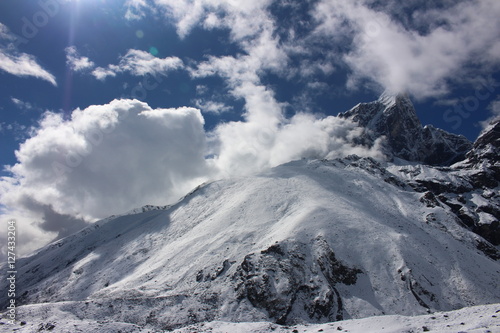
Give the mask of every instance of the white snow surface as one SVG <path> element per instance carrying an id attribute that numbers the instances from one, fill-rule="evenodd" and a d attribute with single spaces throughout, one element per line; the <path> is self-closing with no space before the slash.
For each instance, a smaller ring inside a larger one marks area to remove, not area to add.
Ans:
<path id="1" fill-rule="evenodd" d="M 430 332 L 455 333 L 459 332 L 476 333 L 500 333 L 500 304 L 487 305 L 468 307 L 458 310 L 447 312 L 437 312 L 429 315 L 411 316 L 391 315 L 370 317 L 361 319 L 348 320 L 319 324 L 308 324 L 285 326 L 269 322 L 224 322 L 220 321 L 206 322 L 191 325 L 171 331 L 175 333 L 266 333 L 270 332 L 281 333 L 314 333 L 318 332 L 331 333 L 347 332 L 354 333 L 377 333 Z M 78 332 L 87 333 L 103 332 L 110 333 L 143 333 L 162 332 L 153 328 L 142 328 L 136 325 L 120 322 L 87 320 L 72 316 L 63 310 L 64 304 L 55 304 L 48 309 L 41 311 L 42 307 L 37 307 L 38 312 L 34 311 L 30 312 L 30 318 L 21 325 L 20 320 L 13 325 L 4 323 L 0 328 L 21 333 L 27 333 L 43 331 L 41 328 L 54 326 L 52 332 L 74 333 Z"/>
<path id="2" fill-rule="evenodd" d="M 242 323 L 212 322 L 193 325 L 172 331 L 178 333 L 199 333 L 203 332 L 220 333 L 265 333 L 269 332 L 284 333 L 290 332 L 309 333 L 317 332 L 332 333 L 346 332 L 355 333 L 384 333 L 423 332 L 446 332 L 455 333 L 459 332 L 476 333 L 500 333 L 500 304 L 493 304 L 466 308 L 449 312 L 440 312 L 429 315 L 413 316 L 414 317 L 395 315 L 379 316 L 360 319 L 340 321 L 332 323 L 289 326 L 283 326 L 271 323 Z"/>
<path id="3" fill-rule="evenodd" d="M 242 265 L 247 255 L 259 256 L 277 244 L 287 251 L 279 260 L 286 261 L 295 251 L 309 267 L 304 270 L 304 284 L 313 285 L 315 281 L 326 281 L 315 257 L 320 244 L 328 244 L 338 261 L 350 268 L 360 270 L 354 284 L 336 283 L 334 287 L 342 304 L 341 314 L 343 319 L 373 318 L 332 323 L 328 318 L 308 319 L 301 307 L 293 307 L 286 318 L 287 323 L 296 324 L 297 332 L 337 332 L 339 326 L 350 332 L 380 332 L 401 332 L 412 329 L 419 333 L 424 325 L 436 331 L 498 332 L 498 321 L 493 316 L 499 305 L 472 307 L 500 302 L 500 263 L 489 258 L 476 248 L 478 236 L 460 226 L 449 211 L 441 207 L 427 207 L 418 200 L 423 194 L 385 182 L 369 159 L 332 161 L 302 160 L 289 163 L 259 174 L 237 179 L 217 181 L 200 187 L 175 205 L 104 220 L 78 233 L 49 245 L 31 256 L 18 260 L 18 291 L 23 305 L 17 308 L 17 321 L 26 321 L 25 326 L 16 326 L 20 332 L 31 332 L 28 327 L 54 321 L 59 332 L 93 331 L 118 332 L 154 331 L 179 328 L 195 323 L 193 330 L 184 327 L 177 332 L 266 332 L 272 325 L 276 332 L 292 332 L 290 328 L 271 323 L 274 319 L 265 308 L 259 307 L 236 292 Z M 271 290 L 285 298 L 293 281 L 269 270 Z M 457 312 L 414 317 L 404 317 L 465 308 Z M 6 266 L 0 266 L 0 272 L 7 272 Z"/>

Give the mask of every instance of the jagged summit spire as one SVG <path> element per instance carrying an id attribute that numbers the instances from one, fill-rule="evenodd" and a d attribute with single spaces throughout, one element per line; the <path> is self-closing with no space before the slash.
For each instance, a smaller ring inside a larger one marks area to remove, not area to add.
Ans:
<path id="1" fill-rule="evenodd" d="M 372 145 L 378 137 L 383 137 L 385 142 L 384 146 L 388 156 L 395 157 L 409 161 L 420 162 L 433 165 L 450 165 L 464 158 L 465 154 L 471 149 L 472 145 L 465 137 L 452 134 L 429 126 L 423 128 L 412 102 L 407 93 L 385 90 L 377 101 L 359 104 L 350 110 L 338 116 L 350 119 L 358 123 L 360 127 L 364 128 L 363 134 L 357 139 L 361 144 Z"/>

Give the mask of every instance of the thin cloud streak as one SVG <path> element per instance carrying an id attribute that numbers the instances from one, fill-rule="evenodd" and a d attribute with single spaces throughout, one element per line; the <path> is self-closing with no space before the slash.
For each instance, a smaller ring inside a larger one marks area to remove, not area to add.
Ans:
<path id="1" fill-rule="evenodd" d="M 12 75 L 20 77 L 33 77 L 50 82 L 52 85 L 57 86 L 56 78 L 39 64 L 34 56 L 26 53 L 19 52 L 15 46 L 11 41 L 15 40 L 15 37 L 11 34 L 6 26 L 0 23 L 0 69 Z"/>
<path id="2" fill-rule="evenodd" d="M 179 58 L 174 56 L 172 57 L 158 58 L 145 51 L 130 49 L 124 56 L 120 58 L 118 65 L 109 64 L 106 68 L 98 67 L 92 71 L 92 75 L 97 79 L 103 81 L 109 76 L 113 77 L 120 73 L 128 73 L 135 76 L 156 75 L 167 75 L 168 72 L 184 68 L 183 61 Z"/>

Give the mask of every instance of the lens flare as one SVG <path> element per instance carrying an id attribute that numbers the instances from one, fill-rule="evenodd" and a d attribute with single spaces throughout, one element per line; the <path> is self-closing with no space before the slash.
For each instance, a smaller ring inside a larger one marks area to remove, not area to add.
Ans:
<path id="1" fill-rule="evenodd" d="M 152 54 L 153 56 L 157 56 L 159 52 L 157 48 L 153 46 L 151 48 L 150 46 L 149 53 Z"/>

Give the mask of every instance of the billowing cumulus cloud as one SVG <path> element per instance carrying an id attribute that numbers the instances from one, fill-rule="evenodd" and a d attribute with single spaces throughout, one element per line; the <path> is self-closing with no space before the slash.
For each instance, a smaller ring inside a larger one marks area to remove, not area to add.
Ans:
<path id="1" fill-rule="evenodd" d="M 165 204 L 174 201 L 212 173 L 204 157 L 205 147 L 205 134 L 203 130 L 203 119 L 199 110 L 191 108 L 165 109 L 152 109 L 147 105 L 135 100 L 116 100 L 108 104 L 90 107 L 84 110 L 74 110 L 70 120 L 64 120 L 61 114 L 47 113 L 42 120 L 36 133 L 22 144 L 16 154 L 18 163 L 10 168 L 13 177 L 3 177 L 1 182 L 0 197 L 2 203 L 8 207 L 14 207 L 22 215 L 37 216 L 37 227 L 46 232 L 74 231 L 74 226 L 81 226 L 86 222 L 113 214 L 125 212 L 134 207 L 146 204 Z"/>
<path id="2" fill-rule="evenodd" d="M 332 116 L 324 118 L 319 118 L 309 114 L 298 114 L 290 119 L 277 123 L 274 118 L 256 120 L 243 122 L 231 122 L 219 126 L 216 131 L 219 146 L 215 161 L 223 176 L 230 176 L 246 174 L 278 165 L 301 158 L 338 158 L 353 154 L 380 159 L 385 159 L 380 147 L 383 139 L 378 140 L 373 147 L 358 146 L 352 143 L 354 138 L 361 134 L 361 129 L 353 122 Z"/>
<path id="3" fill-rule="evenodd" d="M 6 207 L 6 215 L 29 221 L 27 234 L 39 236 L 30 242 L 42 245 L 50 237 L 63 237 L 99 218 L 121 213 L 146 204 L 166 205 L 173 202 L 202 182 L 232 175 L 244 175 L 302 157 L 330 158 L 356 153 L 367 156 L 381 157 L 377 147 L 356 147 L 351 142 L 360 130 L 351 122 L 334 117 L 322 119 L 301 113 L 286 121 L 280 114 L 280 108 L 269 91 L 260 86 L 253 86 L 254 92 L 246 96 L 249 112 L 245 121 L 231 122 L 218 126 L 213 132 L 207 133 L 203 130 L 204 120 L 198 109 L 183 107 L 175 109 L 152 109 L 147 104 L 134 100 L 115 100 L 108 104 L 91 106 L 83 110 L 75 109 L 68 120 L 55 113 L 46 113 L 33 136 L 24 142 L 16 153 L 18 163 L 9 168 L 13 176 L 1 178 L 0 187 L 0 200 Z M 258 108 L 275 108 L 274 113 L 254 112 Z"/>

